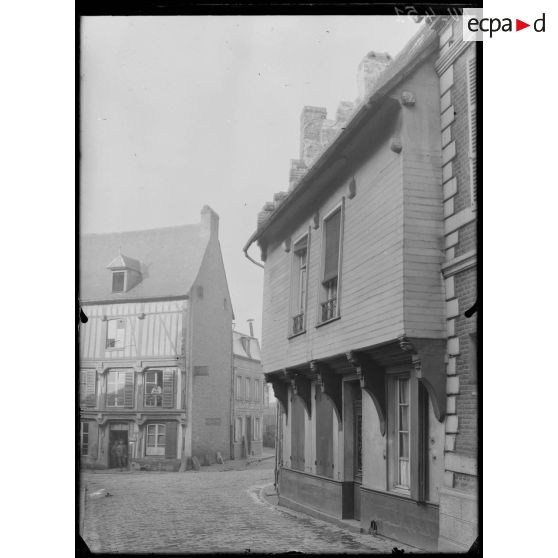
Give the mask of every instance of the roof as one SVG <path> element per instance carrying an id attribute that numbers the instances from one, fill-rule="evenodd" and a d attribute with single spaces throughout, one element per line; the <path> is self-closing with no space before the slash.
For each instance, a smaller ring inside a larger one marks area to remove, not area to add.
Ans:
<path id="1" fill-rule="evenodd" d="M 84 235 L 80 238 L 80 298 L 82 302 L 130 300 L 184 296 L 188 294 L 197 276 L 209 238 L 202 234 L 202 226 L 197 224 L 146 230 Z M 128 254 L 127 261 L 141 267 L 142 281 L 125 293 L 112 293 L 111 269 L 106 269 L 123 253 Z"/>
<path id="2" fill-rule="evenodd" d="M 261 223 L 245 245 L 244 252 L 246 253 L 252 243 L 263 237 L 272 224 L 278 221 L 282 215 L 289 215 L 289 209 L 299 201 L 300 195 L 316 178 L 336 152 L 340 152 L 358 132 L 359 127 L 364 119 L 370 118 L 384 106 L 383 102 L 397 85 L 412 72 L 437 45 L 438 36 L 436 31 L 428 25 L 423 25 L 380 75 L 373 91 L 355 109 L 351 118 L 342 129 L 316 159 L 305 174 L 280 204 L 275 204 L 275 210 Z"/>
<path id="3" fill-rule="evenodd" d="M 237 331 L 233 331 L 233 355 L 251 359 L 254 360 L 261 361 L 261 354 L 258 340 L 254 337 Z"/>
<path id="4" fill-rule="evenodd" d="M 132 269 L 141 272 L 141 263 L 137 259 L 131 258 L 120 253 L 110 264 L 106 266 L 109 269 Z"/>

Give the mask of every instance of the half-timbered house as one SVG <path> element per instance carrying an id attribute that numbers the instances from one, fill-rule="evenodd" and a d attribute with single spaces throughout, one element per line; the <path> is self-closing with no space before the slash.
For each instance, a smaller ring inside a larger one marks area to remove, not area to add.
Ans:
<path id="1" fill-rule="evenodd" d="M 325 108 L 305 106 L 301 118 L 300 159 L 292 161 L 289 193 L 277 193 L 258 216 L 258 227 L 245 246 L 245 252 L 257 242 L 265 265 L 262 353 L 264 371 L 281 405 L 279 452 L 279 502 L 283 505 L 333 518 L 357 521 L 361 528 L 430 550 L 439 548 L 440 495 L 447 473 L 444 463 L 448 426 L 448 399 L 446 302 L 449 297 L 443 275 L 446 207 L 442 187 L 442 162 L 451 154 L 441 146 L 439 63 L 440 52 L 438 31 L 426 23 L 393 61 L 387 54 L 370 52 L 358 69 L 359 98 L 353 108 L 350 103 L 341 103 L 335 120 L 327 120 Z"/>
<path id="2" fill-rule="evenodd" d="M 206 205 L 202 210 L 200 224 L 128 232 L 83 235 L 80 244 L 80 303 L 88 321 L 80 325 L 80 453 L 84 465 L 103 468 L 116 466 L 113 446 L 119 439 L 125 444 L 129 464 L 137 467 L 172 470 L 185 467 L 192 456 L 214 458 L 217 451 L 228 457 L 230 448 L 230 398 L 232 379 L 232 308 L 218 238 L 218 215 Z"/>

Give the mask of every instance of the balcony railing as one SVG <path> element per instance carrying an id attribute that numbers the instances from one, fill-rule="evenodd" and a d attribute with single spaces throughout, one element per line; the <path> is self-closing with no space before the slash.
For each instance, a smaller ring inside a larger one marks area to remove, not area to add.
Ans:
<path id="1" fill-rule="evenodd" d="M 147 394 L 146 393 L 144 402 L 146 407 L 161 407 L 162 405 L 162 395 L 154 394 Z"/>
<path id="2" fill-rule="evenodd" d="M 324 322 L 333 318 L 336 317 L 337 302 L 337 298 L 332 298 L 321 304 L 321 321 Z"/>
<path id="3" fill-rule="evenodd" d="M 304 313 L 302 313 L 297 315 L 292 318 L 293 322 L 292 327 L 292 331 L 293 335 L 302 332 L 304 329 Z"/>

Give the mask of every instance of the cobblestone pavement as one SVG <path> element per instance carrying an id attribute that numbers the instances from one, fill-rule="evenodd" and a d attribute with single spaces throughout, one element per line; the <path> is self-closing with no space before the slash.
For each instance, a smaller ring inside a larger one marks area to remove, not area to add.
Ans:
<path id="1" fill-rule="evenodd" d="M 277 507 L 261 497 L 261 488 L 273 482 L 273 460 L 266 460 L 241 470 L 221 466 L 183 473 L 153 472 L 85 472 L 81 483 L 87 487 L 83 537 L 92 552 L 164 553 L 245 552 L 269 553 L 295 551 L 310 553 L 391 553 L 394 546 L 407 552 L 416 550 L 398 543 L 369 535 L 355 533 L 296 512 Z M 91 493 L 104 487 L 112 497 L 91 498 Z"/>

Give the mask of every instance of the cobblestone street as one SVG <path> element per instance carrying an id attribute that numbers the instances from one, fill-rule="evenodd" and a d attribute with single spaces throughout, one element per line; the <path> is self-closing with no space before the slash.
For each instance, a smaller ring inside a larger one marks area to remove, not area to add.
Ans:
<path id="1" fill-rule="evenodd" d="M 232 470 L 227 465 L 204 468 L 198 472 L 176 473 L 154 472 L 85 472 L 81 481 L 87 488 L 84 523 L 84 540 L 92 552 L 168 553 L 235 552 L 281 552 L 296 551 L 310 553 L 375 553 L 391 553 L 394 546 L 409 552 L 415 549 L 381 538 L 352 532 L 296 512 L 277 507 L 261 497 L 261 488 L 273 483 L 273 460 L 269 459 L 240 470 Z M 95 499 L 90 497 L 92 492 L 105 488 L 112 496 Z"/>

